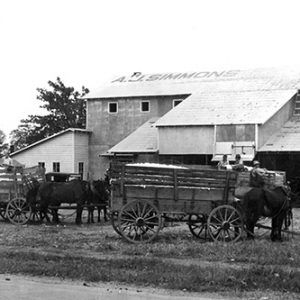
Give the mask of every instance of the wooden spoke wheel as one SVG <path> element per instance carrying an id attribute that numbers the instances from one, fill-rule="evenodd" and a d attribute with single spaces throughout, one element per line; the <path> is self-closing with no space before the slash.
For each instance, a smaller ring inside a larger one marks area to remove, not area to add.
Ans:
<path id="1" fill-rule="evenodd" d="M 17 197 L 9 201 L 7 205 L 6 212 L 6 216 L 10 222 L 16 225 L 22 225 L 26 224 L 29 220 L 31 215 L 31 209 L 27 202 L 26 203 L 26 199 L 21 197 Z"/>
<path id="2" fill-rule="evenodd" d="M 194 236 L 199 239 L 206 240 L 211 237 L 209 236 L 207 222 L 208 216 L 203 214 L 198 214 L 200 215 L 195 214 L 191 214 L 190 216 L 189 214 L 188 225 L 190 231 L 193 235 Z"/>
<path id="3" fill-rule="evenodd" d="M 234 242 L 240 239 L 242 235 L 243 231 L 243 223 L 242 218 L 240 213 L 237 209 L 232 206 L 228 205 L 222 205 L 213 209 L 209 215 L 207 222 L 208 227 L 208 231 L 211 237 L 215 241 L 230 242 Z"/>
<path id="4" fill-rule="evenodd" d="M 161 217 L 158 210 L 151 202 L 144 200 L 142 201 L 136 200 L 131 202 L 130 202 L 123 206 L 118 216 L 118 228 L 122 236 L 128 241 L 135 243 L 143 243 L 148 242 L 152 240 L 157 236 L 159 231 L 161 227 Z"/>
<path id="5" fill-rule="evenodd" d="M 113 212 L 110 214 L 111 222 L 113 228 L 116 232 L 117 233 L 122 236 L 122 235 L 119 229 L 118 224 L 118 212 Z"/>

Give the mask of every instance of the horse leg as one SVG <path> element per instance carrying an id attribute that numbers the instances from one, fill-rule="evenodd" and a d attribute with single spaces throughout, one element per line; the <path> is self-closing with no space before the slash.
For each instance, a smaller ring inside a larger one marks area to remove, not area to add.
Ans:
<path id="1" fill-rule="evenodd" d="M 48 207 L 46 206 L 41 206 L 40 209 L 40 217 L 42 221 L 45 217 L 47 219 L 45 220 L 49 223 L 51 223 L 51 221 L 47 213 L 48 209 Z"/>
<path id="2" fill-rule="evenodd" d="M 97 207 L 98 213 L 98 220 L 97 220 L 99 224 L 101 222 L 100 218 L 101 212 L 101 206 L 98 205 Z"/>
<path id="3" fill-rule="evenodd" d="M 88 218 L 87 222 L 88 224 L 93 223 L 94 223 L 93 215 L 94 209 L 94 207 L 93 206 L 89 206 L 88 209 Z"/>
<path id="4" fill-rule="evenodd" d="M 105 222 L 109 221 L 108 220 L 107 215 L 107 209 L 106 204 L 103 208 L 104 218 Z"/>
<path id="5" fill-rule="evenodd" d="M 284 216 L 285 215 L 281 214 L 272 219 L 272 223 L 271 240 L 274 241 L 282 241 L 282 238 L 281 233 L 284 217 Z"/>
<path id="6" fill-rule="evenodd" d="M 53 215 L 53 223 L 58 224 L 60 223 L 58 215 L 58 209 L 56 208 L 51 210 Z"/>
<path id="7" fill-rule="evenodd" d="M 77 206 L 76 220 L 76 224 L 78 225 L 82 224 L 82 216 L 83 206 L 79 204 Z"/>

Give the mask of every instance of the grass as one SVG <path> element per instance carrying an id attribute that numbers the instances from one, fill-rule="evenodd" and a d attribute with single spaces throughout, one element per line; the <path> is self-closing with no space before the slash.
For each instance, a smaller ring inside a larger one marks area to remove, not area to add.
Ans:
<path id="1" fill-rule="evenodd" d="M 129 284 L 146 285 L 174 289 L 184 289 L 188 291 L 203 292 L 227 292 L 234 291 L 235 295 L 248 291 L 268 290 L 283 293 L 300 293 L 300 241 L 299 237 L 279 243 L 272 243 L 267 234 L 254 241 L 245 241 L 227 244 L 212 242 L 204 242 L 194 239 L 191 235 L 186 225 L 165 228 L 152 243 L 136 245 L 125 242 L 114 232 L 110 224 L 99 224 L 78 226 L 68 223 L 64 226 L 29 225 L 17 227 L 5 222 L 0 222 L 0 267 L 1 273 L 53 276 L 62 278 L 79 279 L 86 281 L 115 281 Z M 300 210 L 297 210 L 294 230 L 300 230 Z"/>
<path id="2" fill-rule="evenodd" d="M 278 268 L 259 266 L 252 268 L 243 268 L 239 270 L 228 268 L 220 268 L 216 265 L 206 266 L 181 266 L 165 263 L 158 259 L 149 259 L 139 258 L 106 260 L 81 257 L 83 258 L 68 256 L 64 257 L 60 257 L 53 255 L 47 255 L 23 253 L 8 253 L 2 253 L 2 258 L 0 262 L 0 268 L 2 272 L 42 275 L 84 280 L 94 282 L 102 281 L 106 282 L 115 281 L 131 284 L 145 285 L 145 283 L 153 286 L 172 289 L 184 289 L 188 291 L 199 292 L 213 292 L 217 291 L 224 292 L 232 290 L 249 291 L 260 289 L 270 288 L 270 283 L 272 283 L 272 290 L 277 291 L 287 291 L 296 293 L 300 292 L 300 271 L 289 271 Z"/>

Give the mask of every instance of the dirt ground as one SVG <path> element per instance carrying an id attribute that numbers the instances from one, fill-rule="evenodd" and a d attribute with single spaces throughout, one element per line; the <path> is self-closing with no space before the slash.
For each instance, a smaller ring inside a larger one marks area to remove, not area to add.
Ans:
<path id="1" fill-rule="evenodd" d="M 67 211 L 62 216 L 63 225 L 58 226 L 45 224 L 39 225 L 27 225 L 18 227 L 6 222 L 0 221 L 0 257 L 2 252 L 16 252 L 48 254 L 64 257 L 70 256 L 87 257 L 108 260 L 132 258 L 132 254 L 151 259 L 151 251 L 155 251 L 159 248 L 174 246 L 170 251 L 169 257 L 161 257 L 161 261 L 170 265 L 197 266 L 205 267 L 213 264 L 218 268 L 226 269 L 230 267 L 236 269 L 254 268 L 255 264 L 221 260 L 214 262 L 196 257 L 186 257 L 174 256 L 172 251 L 176 250 L 176 239 L 178 243 L 177 249 L 181 249 L 180 243 L 199 245 L 199 241 L 194 241 L 185 224 L 165 228 L 161 233 L 157 243 L 138 247 L 123 241 L 114 231 L 109 222 L 89 225 L 86 224 L 86 213 L 83 219 L 85 225 L 79 226 L 74 225 L 74 212 Z M 50 278 L 36 278 L 6 274 L 2 274 L 0 278 L 0 299 L 28 299 L 32 299 L 35 294 L 39 295 L 37 291 L 39 285 L 43 289 L 53 289 L 57 287 L 59 291 L 66 290 L 75 291 L 74 286 L 78 287 L 78 296 L 82 293 L 79 288 L 83 288 L 84 293 L 88 288 L 91 293 L 91 298 L 81 297 L 81 299 L 110 299 L 98 297 L 100 295 L 114 295 L 114 299 L 171 299 L 196 299 L 235 299 L 235 297 L 216 294 L 192 293 L 182 290 L 175 291 L 127 285 L 116 283 L 96 283 L 54 279 Z M 282 293 L 275 293 L 271 291 L 257 291 L 243 294 L 246 296 L 238 299 L 283 299 Z M 300 209 L 294 209 L 293 231 L 300 233 Z M 257 239 L 268 240 L 269 230 L 260 229 L 256 231 Z M 19 297 L 14 294 L 8 294 L 8 298 L 3 296 L 5 287 L 13 293 L 21 292 Z M 29 293 L 27 298 L 20 298 L 23 293 Z M 66 295 L 67 299 L 77 300 L 71 295 Z M 29 285 L 33 287 L 24 292 L 24 288 Z M 297 296 L 289 295 L 289 299 L 297 299 Z M 261 220 L 268 226 L 270 220 Z M 285 268 L 295 269 L 292 265 Z M 295 236 L 294 240 L 299 240 L 299 236 Z M 51 291 L 49 300 L 59 298 L 51 298 Z M 201 242 L 204 248 L 206 243 Z M 167 248 L 164 253 L 169 253 Z"/>
<path id="2" fill-rule="evenodd" d="M 229 299 L 233 300 L 238 298 L 227 297 L 221 296 L 215 293 L 190 293 L 182 291 L 176 291 L 154 288 L 150 288 L 131 286 L 115 283 L 87 283 L 78 281 L 60 280 L 53 278 L 40 278 L 25 276 L 4 274 L 0 274 L 0 287 L 1 291 L 0 296 L 0 300 L 28 300 L 38 300 L 42 299 L 47 300 L 67 299 L 78 300 L 93 300 L 97 299 L 102 300 L 169 300 L 214 300 Z"/>

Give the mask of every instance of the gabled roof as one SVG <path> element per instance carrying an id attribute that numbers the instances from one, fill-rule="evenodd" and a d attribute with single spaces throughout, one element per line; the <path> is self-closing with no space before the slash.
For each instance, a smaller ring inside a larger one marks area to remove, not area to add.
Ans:
<path id="1" fill-rule="evenodd" d="M 157 138 L 157 128 L 153 125 L 159 118 L 152 118 L 149 120 L 120 142 L 112 148 L 107 151 L 110 153 L 152 153 L 158 151 Z"/>
<path id="2" fill-rule="evenodd" d="M 269 138 L 267 142 L 259 149 L 258 148 L 258 152 L 279 152 L 288 151 L 286 152 L 300 151 L 300 119 L 294 118 L 293 118 L 286 123 L 285 123 L 283 127 L 277 132 Z"/>
<path id="3" fill-rule="evenodd" d="M 77 132 L 86 133 L 90 133 L 92 132 L 85 129 L 75 128 L 68 128 L 68 129 L 61 131 L 55 134 L 45 138 L 25 147 L 10 154 L 10 156 L 13 156 L 22 152 L 37 145 L 38 145 L 50 140 L 62 135 L 68 132 Z"/>
<path id="4" fill-rule="evenodd" d="M 294 89 L 290 90 L 265 90 L 243 91 L 217 91 L 213 89 L 212 90 L 190 96 L 185 100 L 158 120 L 155 126 L 180 126 L 203 125 L 245 124 L 260 124 L 264 123 L 271 117 L 287 102 L 298 92 Z"/>
<path id="5" fill-rule="evenodd" d="M 181 73 L 142 74 L 137 72 L 128 76 L 120 76 L 112 79 L 107 85 L 102 87 L 99 91 L 92 91 L 84 97 L 87 99 L 94 99 L 124 97 L 157 96 L 192 94 L 190 95 L 201 94 L 210 91 L 215 91 L 220 93 L 231 92 L 274 90 L 280 89 L 285 90 L 298 89 L 300 80 L 300 70 L 288 68 L 259 68 L 261 69 L 241 70 L 197 71 L 193 72 Z"/>

